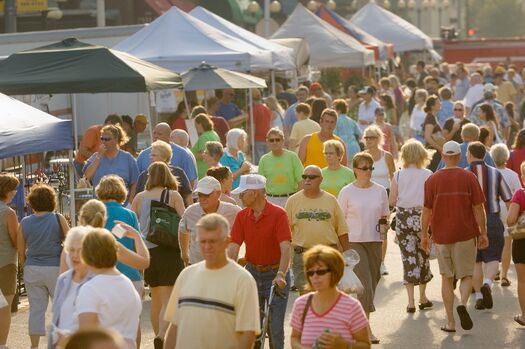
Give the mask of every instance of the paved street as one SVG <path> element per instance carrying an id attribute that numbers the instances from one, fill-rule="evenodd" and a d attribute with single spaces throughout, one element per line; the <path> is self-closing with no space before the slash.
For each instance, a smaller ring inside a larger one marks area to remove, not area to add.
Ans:
<path id="1" fill-rule="evenodd" d="M 406 314 L 405 309 L 407 304 L 406 295 L 402 282 L 402 268 L 398 246 L 391 240 L 389 246 L 387 258 L 387 266 L 390 274 L 383 278 L 378 287 L 376 298 L 376 304 L 377 312 L 372 314 L 371 322 L 375 335 L 381 340 L 381 344 L 372 346 L 376 348 L 460 348 L 464 349 L 493 348 L 525 348 L 525 328 L 520 328 L 512 319 L 514 315 L 518 313 L 518 304 L 516 296 L 516 281 L 513 266 L 511 268 L 510 278 L 512 285 L 507 288 L 502 288 L 497 282 L 493 288 L 494 302 L 494 308 L 490 310 L 479 311 L 474 309 L 474 302 L 472 298 L 468 308 L 474 322 L 474 328 L 470 331 L 461 330 L 457 318 L 457 334 L 446 334 L 439 329 L 445 322 L 444 310 L 440 295 L 440 282 L 438 274 L 431 282 L 428 287 L 428 295 L 435 305 L 432 310 L 418 311 L 414 314 Z M 29 339 L 26 335 L 26 327 L 28 315 L 28 310 L 25 300 L 20 310 L 14 317 L 8 344 L 11 349 L 29 349 Z M 153 336 L 149 320 L 149 298 L 144 304 L 144 310 L 142 316 L 143 348 L 153 348 L 152 342 Z M 290 299 L 286 323 L 289 321 L 288 317 L 297 294 Z M 438 273 L 437 261 L 432 261 L 431 268 L 435 275 Z M 289 343 L 289 336 L 290 330 L 287 325 L 286 348 L 290 348 Z M 45 343 L 43 339 L 39 348 L 46 348 Z"/>

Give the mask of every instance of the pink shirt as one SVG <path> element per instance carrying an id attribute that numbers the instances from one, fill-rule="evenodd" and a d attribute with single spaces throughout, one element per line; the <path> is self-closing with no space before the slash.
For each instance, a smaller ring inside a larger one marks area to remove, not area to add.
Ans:
<path id="1" fill-rule="evenodd" d="M 353 341 L 353 334 L 368 326 L 368 321 L 361 305 L 357 300 L 345 294 L 341 293 L 337 301 L 328 311 L 323 314 L 317 314 L 311 305 L 306 315 L 303 328 L 301 328 L 301 320 L 308 298 L 310 294 L 304 295 L 298 298 L 294 304 L 290 323 L 291 327 L 301 333 L 301 344 L 311 347 L 319 336 L 327 329 L 334 333 L 339 333 L 347 341 Z"/>

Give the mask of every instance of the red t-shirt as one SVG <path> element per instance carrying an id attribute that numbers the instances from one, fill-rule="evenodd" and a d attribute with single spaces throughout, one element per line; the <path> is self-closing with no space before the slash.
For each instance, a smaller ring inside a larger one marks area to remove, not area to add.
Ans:
<path id="1" fill-rule="evenodd" d="M 522 162 L 525 161 L 525 148 L 520 148 L 522 149 L 516 149 L 512 151 L 506 165 L 507 168 L 511 169 L 518 174 L 520 181 L 522 186 L 524 186 L 523 179 L 522 181 L 520 167 Z"/>
<path id="2" fill-rule="evenodd" d="M 278 264 L 280 261 L 281 253 L 279 244 L 284 241 L 291 241 L 291 232 L 286 211 L 282 208 L 267 201 L 263 211 L 256 222 L 252 208 L 246 208 L 240 211 L 237 215 L 231 231 L 231 240 L 240 246 L 244 241 L 246 248 L 246 258 L 247 262 L 257 265 L 267 265 Z"/>
<path id="3" fill-rule="evenodd" d="M 181 129 L 187 132 L 186 122 L 185 124 L 186 119 L 182 118 L 178 118 L 174 120 L 171 125 L 170 124 L 172 130 L 179 129 Z"/>
<path id="4" fill-rule="evenodd" d="M 432 211 L 431 225 L 433 236 L 433 241 L 439 244 L 450 244 L 469 240 L 479 235 L 479 228 L 473 212 L 473 206 L 485 203 L 485 198 L 476 176 L 472 173 L 460 168 L 446 168 L 436 172 L 426 180 L 425 185 L 424 206 Z"/>
<path id="5" fill-rule="evenodd" d="M 271 127 L 272 111 L 265 105 L 261 103 L 254 103 L 253 106 L 254 123 L 255 133 L 254 132 L 255 141 L 266 142 L 266 136 Z M 248 116 L 248 125 L 250 125 L 250 116 Z"/>
<path id="6" fill-rule="evenodd" d="M 85 146 L 89 151 L 93 152 L 97 152 L 100 146 L 101 142 L 100 138 L 101 136 L 101 130 L 104 125 L 95 125 L 88 128 L 82 139 L 80 143 L 81 146 Z M 82 155 L 78 150 L 76 154 L 76 159 L 80 164 L 84 164 L 87 158 Z"/>
<path id="7" fill-rule="evenodd" d="M 519 213 L 521 214 L 524 210 L 525 212 L 525 193 L 523 189 L 519 189 L 515 191 L 512 198 L 511 203 L 515 203 L 519 205 L 520 207 Z"/>
<path id="8" fill-rule="evenodd" d="M 226 146 L 226 135 L 227 133 L 230 129 L 228 122 L 222 117 L 218 116 L 212 116 L 210 117 L 214 125 L 214 129 L 218 135 L 223 146 Z"/>

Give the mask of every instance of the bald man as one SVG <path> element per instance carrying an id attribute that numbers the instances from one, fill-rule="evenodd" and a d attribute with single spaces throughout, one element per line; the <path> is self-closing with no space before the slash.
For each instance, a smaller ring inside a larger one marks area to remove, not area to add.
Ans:
<path id="1" fill-rule="evenodd" d="M 173 153 L 173 155 L 170 161 L 170 165 L 174 167 L 181 167 L 192 184 L 197 178 L 197 169 L 194 160 L 183 147 L 170 142 L 171 127 L 166 123 L 163 122 L 156 125 L 153 130 L 153 141 L 161 140 L 171 145 Z M 150 146 L 140 153 L 137 159 L 137 162 L 140 172 L 147 170 L 151 162 L 150 158 L 151 148 Z"/>
<path id="2" fill-rule="evenodd" d="M 295 279 L 295 285 L 302 293 L 306 282 L 304 274 L 302 256 L 305 251 L 318 244 L 322 244 L 336 248 L 342 247 L 343 251 L 349 249 L 348 228 L 343 213 L 335 197 L 321 189 L 320 186 L 323 179 L 321 170 L 318 166 L 310 165 L 305 168 L 302 177 L 303 189 L 290 197 L 285 207 L 287 212 L 292 234 L 293 256 L 293 272 Z"/>

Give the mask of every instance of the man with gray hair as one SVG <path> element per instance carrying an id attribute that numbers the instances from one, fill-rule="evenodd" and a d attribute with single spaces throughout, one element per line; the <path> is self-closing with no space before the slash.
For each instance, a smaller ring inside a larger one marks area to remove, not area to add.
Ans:
<path id="1" fill-rule="evenodd" d="M 231 225 L 233 223 L 237 214 L 242 209 L 236 205 L 226 202 L 220 200 L 222 192 L 220 182 L 212 176 L 204 176 L 198 183 L 194 191 L 198 196 L 198 202 L 191 205 L 186 209 L 179 224 L 179 241 L 181 252 L 181 257 L 185 264 L 194 264 L 204 260 L 200 252 L 197 240 L 197 223 L 202 216 L 212 213 L 217 213 L 225 217 Z"/>
<path id="2" fill-rule="evenodd" d="M 213 213 L 204 216 L 196 223 L 198 245 L 204 260 L 188 267 L 183 270 L 177 279 L 165 312 L 165 320 L 171 323 L 165 336 L 164 349 L 185 348 L 215 348 L 220 342 L 220 347 L 246 349 L 253 348 L 255 337 L 260 331 L 260 318 L 256 283 L 250 273 L 233 261 L 227 258 L 226 251 L 228 245 L 229 222 L 219 214 Z M 195 329 L 205 329 L 205 335 Z"/>
<path id="3" fill-rule="evenodd" d="M 246 249 L 246 268 L 257 282 L 260 299 L 268 299 L 271 287 L 274 283 L 279 288 L 281 296 L 273 299 L 271 311 L 271 328 L 276 349 L 284 349 L 284 321 L 289 291 L 290 276 L 288 270 L 290 260 L 291 240 L 291 233 L 286 212 L 284 209 L 267 201 L 265 196 L 266 178 L 258 174 L 241 175 L 240 185 L 231 194 L 238 194 L 246 208 L 239 212 L 232 228 L 230 245 L 228 251 L 230 258 L 237 260 L 240 247 L 244 242 Z"/>
<path id="4" fill-rule="evenodd" d="M 171 132 L 170 137 L 170 142 L 171 144 L 175 144 L 183 148 L 189 156 L 191 156 L 196 168 L 196 159 L 193 153 L 189 147 L 189 137 L 188 133 L 184 130 L 180 129 L 176 129 Z"/>

